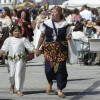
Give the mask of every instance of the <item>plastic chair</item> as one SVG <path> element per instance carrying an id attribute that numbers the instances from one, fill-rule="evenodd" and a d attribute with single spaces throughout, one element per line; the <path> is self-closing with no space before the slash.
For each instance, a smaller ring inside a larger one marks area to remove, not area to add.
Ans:
<path id="1" fill-rule="evenodd" d="M 92 53 L 99 53 L 100 54 L 100 39 L 89 39 L 89 45 L 90 47 L 89 54 Z M 99 66 L 100 64 L 100 56 L 99 57 Z M 89 56 L 89 58 L 90 58 L 90 57 Z"/>
<path id="2" fill-rule="evenodd" d="M 77 39 L 73 39 L 76 46 L 76 48 L 79 54 L 80 58 L 77 60 L 81 60 L 80 66 L 83 61 L 84 56 L 85 52 L 89 52 L 89 48 L 88 50 L 89 46 L 90 45 L 86 46 L 88 47 L 84 49 L 84 45 L 86 44 L 89 44 Z"/>

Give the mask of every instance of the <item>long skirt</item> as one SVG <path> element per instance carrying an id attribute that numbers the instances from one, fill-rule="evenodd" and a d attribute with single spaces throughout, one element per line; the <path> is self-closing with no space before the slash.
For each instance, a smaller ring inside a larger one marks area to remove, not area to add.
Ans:
<path id="1" fill-rule="evenodd" d="M 0 34 L 4 34 L 2 36 L 2 38 L 0 38 L 0 50 L 2 46 L 5 40 L 5 39 L 9 37 L 9 28 L 7 27 L 3 28 L 2 29 L 2 33 Z"/>
<path id="2" fill-rule="evenodd" d="M 51 67 L 50 62 L 51 61 L 46 60 L 45 63 L 45 71 L 46 77 L 49 83 L 53 81 L 53 80 L 57 80 L 57 85 L 58 89 L 62 90 L 62 89 L 66 87 L 68 74 L 67 72 L 66 65 L 66 61 L 63 61 L 59 62 L 59 64 L 58 69 L 56 73 L 54 73 L 54 67 Z"/>
<path id="3" fill-rule="evenodd" d="M 56 79 L 57 81 L 57 85 L 58 89 L 62 90 L 62 89 L 66 87 L 68 74 L 67 72 L 66 65 L 66 61 L 68 57 L 67 54 L 68 56 L 67 52 L 68 54 L 67 49 L 68 51 L 67 46 L 67 41 L 63 41 L 61 42 L 62 44 L 61 46 L 59 42 L 53 42 L 55 43 L 51 42 L 44 42 L 44 45 L 41 50 L 44 55 L 45 59 L 45 72 L 47 79 L 49 83 L 53 81 L 52 80 Z M 62 50 L 62 46 L 67 48 L 65 49 L 67 50 Z"/>
<path id="4" fill-rule="evenodd" d="M 23 87 L 24 82 L 25 78 L 26 64 L 25 60 L 21 59 L 20 60 L 14 59 L 12 60 L 8 59 L 8 63 L 9 65 L 8 69 L 8 73 L 11 85 L 14 85 L 16 89 L 17 90 L 21 90 Z"/>

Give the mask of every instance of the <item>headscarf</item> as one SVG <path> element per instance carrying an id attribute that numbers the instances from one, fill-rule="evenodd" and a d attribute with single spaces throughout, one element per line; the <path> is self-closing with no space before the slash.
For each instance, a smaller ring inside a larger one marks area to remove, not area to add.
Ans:
<path id="1" fill-rule="evenodd" d="M 59 6 L 55 5 L 54 8 L 53 6 L 51 10 L 55 10 L 59 12 L 60 13 L 62 13 L 62 8 Z"/>

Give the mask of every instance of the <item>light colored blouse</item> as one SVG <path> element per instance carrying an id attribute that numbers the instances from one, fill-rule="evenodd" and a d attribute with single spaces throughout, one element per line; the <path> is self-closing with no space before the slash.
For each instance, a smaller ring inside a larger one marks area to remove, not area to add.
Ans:
<path id="1" fill-rule="evenodd" d="M 72 32 L 72 37 L 73 39 L 77 39 L 83 41 L 84 42 L 88 42 L 88 38 L 87 37 L 83 32 L 79 31 L 76 31 Z"/>
<path id="2" fill-rule="evenodd" d="M 9 37 L 4 41 L 4 43 L 1 49 L 2 50 L 3 50 L 7 53 L 9 50 L 9 55 L 13 57 L 14 55 L 17 56 L 24 52 L 25 52 L 25 47 L 29 52 L 33 52 L 34 47 L 33 46 L 29 41 L 28 39 L 24 37 L 23 38 L 19 38 Z"/>
<path id="3" fill-rule="evenodd" d="M 57 30 L 59 28 L 65 27 L 66 25 L 68 25 L 68 24 L 66 20 L 61 20 L 61 22 L 58 23 L 54 22 L 55 23 L 55 26 Z M 51 28 L 53 28 L 52 20 L 51 19 L 49 19 L 45 21 L 44 24 L 45 24 Z M 41 33 L 45 34 L 45 27 L 43 25 L 40 26 Z M 71 27 L 68 27 L 66 31 L 66 34 L 68 34 L 72 32 L 72 30 Z M 53 34 L 55 34 L 54 32 Z M 54 31 L 55 32 L 55 31 Z"/>
<path id="4" fill-rule="evenodd" d="M 9 27 L 11 23 L 11 19 L 2 19 L 2 28 L 7 27 Z"/>

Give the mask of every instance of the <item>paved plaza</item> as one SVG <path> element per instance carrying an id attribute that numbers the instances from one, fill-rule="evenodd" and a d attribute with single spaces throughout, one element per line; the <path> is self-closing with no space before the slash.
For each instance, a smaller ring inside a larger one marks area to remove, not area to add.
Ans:
<path id="1" fill-rule="evenodd" d="M 3 65 L 0 65 L 0 100 L 62 100 L 62 99 L 57 96 L 57 90 L 56 81 L 54 81 L 52 93 L 49 94 L 49 95 L 45 93 L 45 90 L 47 83 L 44 71 L 43 58 L 43 56 L 40 56 L 27 63 L 26 76 L 26 77 L 23 90 L 21 91 L 25 94 L 24 95 L 23 97 L 19 97 L 16 93 L 12 94 L 9 93 L 9 89 L 10 85 L 9 83 L 7 70 L 7 66 Z M 67 97 L 63 99 L 64 100 L 100 100 L 100 66 L 97 65 L 93 66 L 86 66 L 78 64 L 73 64 L 75 65 L 67 65 L 68 72 L 69 76 L 68 77 L 68 82 L 67 86 L 63 91 Z"/>

